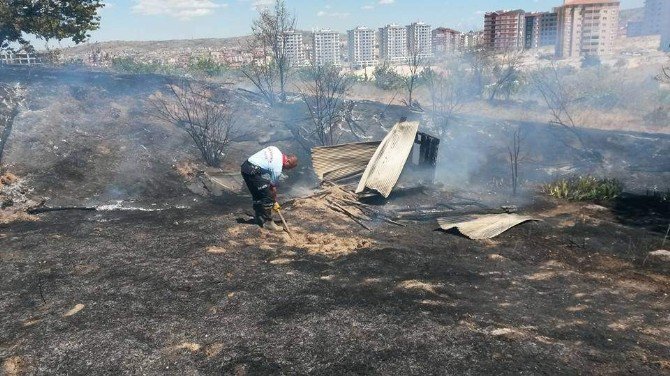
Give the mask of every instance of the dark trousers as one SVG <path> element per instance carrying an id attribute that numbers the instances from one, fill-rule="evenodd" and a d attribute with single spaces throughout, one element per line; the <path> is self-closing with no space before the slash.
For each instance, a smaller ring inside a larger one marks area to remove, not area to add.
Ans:
<path id="1" fill-rule="evenodd" d="M 241 167 L 241 173 L 246 184 L 252 196 L 254 213 L 256 219 L 261 226 L 263 222 L 272 221 L 272 213 L 271 211 L 274 204 L 274 200 L 271 193 L 271 185 L 269 180 L 262 177 L 261 171 L 259 167 L 245 160 Z"/>

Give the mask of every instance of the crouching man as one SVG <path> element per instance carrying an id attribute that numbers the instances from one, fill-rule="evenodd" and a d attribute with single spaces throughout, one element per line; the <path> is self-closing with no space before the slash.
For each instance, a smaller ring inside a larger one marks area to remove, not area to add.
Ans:
<path id="1" fill-rule="evenodd" d="M 253 155 L 241 165 L 241 172 L 247 186 L 252 196 L 255 222 L 260 226 L 273 231 L 282 231 L 281 227 L 276 225 L 272 219 L 272 211 L 273 207 L 280 208 L 276 201 L 278 181 L 283 169 L 292 169 L 296 167 L 298 163 L 298 158 L 294 155 L 284 155 L 277 147 L 271 146 L 260 151 Z"/>

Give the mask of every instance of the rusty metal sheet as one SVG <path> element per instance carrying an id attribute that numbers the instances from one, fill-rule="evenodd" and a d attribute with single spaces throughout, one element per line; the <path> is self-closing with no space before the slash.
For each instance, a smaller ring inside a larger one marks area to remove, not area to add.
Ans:
<path id="1" fill-rule="evenodd" d="M 382 141 L 367 165 L 356 190 L 356 194 L 362 192 L 367 188 L 375 190 L 385 197 L 389 196 L 393 188 L 396 184 L 403 170 L 412 149 L 419 126 L 419 122 L 403 122 L 396 124 L 393 128 Z"/>
<path id="2" fill-rule="evenodd" d="M 336 181 L 342 179 L 351 177 L 362 174 L 365 170 L 368 163 L 374 154 L 381 142 L 377 141 L 369 142 L 353 143 L 331 146 L 312 148 L 312 164 L 318 178 L 322 180 Z"/>
<path id="3" fill-rule="evenodd" d="M 490 239 L 499 235 L 513 227 L 528 221 L 539 221 L 532 217 L 513 214 L 485 214 L 483 215 L 467 215 L 455 217 L 443 218 L 439 218 L 438 221 L 440 228 L 446 231 L 455 228 L 462 234 L 471 239 L 475 240 Z"/>

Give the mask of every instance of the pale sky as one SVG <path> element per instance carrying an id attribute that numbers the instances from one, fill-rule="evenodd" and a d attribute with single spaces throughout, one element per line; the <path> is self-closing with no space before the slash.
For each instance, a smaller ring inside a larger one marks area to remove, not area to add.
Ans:
<path id="1" fill-rule="evenodd" d="M 115 40 L 158 40 L 231 37 L 249 34 L 251 22 L 257 13 L 257 7 L 273 2 L 273 0 L 106 0 L 107 5 L 101 12 L 101 28 L 92 33 L 91 42 Z M 561 4 L 561 0 L 354 0 L 287 0 L 287 6 L 296 15 L 298 29 L 307 30 L 326 28 L 342 32 L 359 25 L 377 28 L 390 23 L 405 25 L 415 21 L 423 21 L 434 27 L 442 26 L 464 31 L 483 29 L 483 12 L 503 9 L 523 9 L 527 11 L 547 11 Z M 644 0 L 620 0 L 623 9 L 643 6 Z"/>

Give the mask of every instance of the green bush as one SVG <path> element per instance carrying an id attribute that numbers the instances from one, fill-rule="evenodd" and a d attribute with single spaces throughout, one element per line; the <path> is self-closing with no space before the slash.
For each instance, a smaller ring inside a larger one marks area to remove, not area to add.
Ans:
<path id="1" fill-rule="evenodd" d="M 605 178 L 601 179 L 591 176 L 575 177 L 559 179 L 542 187 L 543 192 L 553 197 L 575 201 L 586 201 L 590 200 L 603 201 L 614 199 L 622 193 L 623 189 L 623 184 L 616 179 L 609 179 Z"/>
<path id="2" fill-rule="evenodd" d="M 200 75 L 204 75 L 210 77 L 215 77 L 220 76 L 227 71 L 227 65 L 219 63 L 210 58 L 200 57 L 199 58 L 190 60 L 188 67 L 188 71 L 196 76 Z"/>
<path id="3" fill-rule="evenodd" d="M 399 74 L 391 67 L 385 64 L 376 67 L 373 74 L 375 82 L 375 86 L 383 90 L 391 90 L 400 88 L 403 84 L 403 77 Z"/>
<path id="4" fill-rule="evenodd" d="M 136 61 L 130 57 L 125 57 L 121 58 L 114 58 L 112 61 L 112 68 L 117 71 L 124 73 L 141 74 L 145 74 L 156 73 L 160 72 L 162 67 L 158 64 L 152 63 L 145 63 Z"/>

